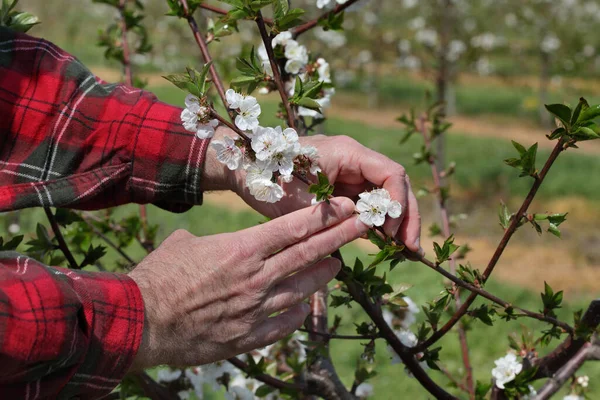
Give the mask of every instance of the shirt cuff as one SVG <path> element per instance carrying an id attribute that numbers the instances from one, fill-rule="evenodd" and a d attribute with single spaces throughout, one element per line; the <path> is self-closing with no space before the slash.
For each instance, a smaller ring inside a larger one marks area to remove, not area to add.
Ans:
<path id="1" fill-rule="evenodd" d="M 57 267 L 55 271 L 69 277 L 75 290 L 80 296 L 83 306 L 83 312 L 88 328 L 88 349 L 65 390 L 80 394 L 88 391 L 96 393 L 100 392 L 109 393 L 118 385 L 131 366 L 142 341 L 144 322 L 144 304 L 138 285 L 130 278 L 124 274 L 90 272 L 65 270 Z"/>
<path id="2" fill-rule="evenodd" d="M 139 203 L 152 203 L 164 209 L 175 212 L 181 212 L 189 210 L 192 206 L 202 204 L 202 179 L 205 159 L 210 140 L 204 140 L 197 138 L 195 134 L 187 131 L 183 128 L 180 116 L 182 109 L 160 102 L 155 98 L 147 105 L 141 121 L 130 121 L 140 125 L 132 142 L 132 171 L 129 187 L 132 193 L 132 201 Z M 139 118 L 139 116 L 127 115 L 123 123 L 128 123 L 127 118 Z"/>

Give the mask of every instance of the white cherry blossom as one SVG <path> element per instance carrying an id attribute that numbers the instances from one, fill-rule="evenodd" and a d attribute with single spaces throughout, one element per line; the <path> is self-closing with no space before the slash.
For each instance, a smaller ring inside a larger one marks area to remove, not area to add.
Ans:
<path id="1" fill-rule="evenodd" d="M 248 388 L 240 386 L 230 386 L 228 391 L 225 394 L 225 399 L 230 400 L 254 400 L 254 395 Z"/>
<path id="2" fill-rule="evenodd" d="M 270 180 L 262 179 L 264 180 L 255 180 L 250 184 L 249 189 L 251 194 L 259 201 L 270 203 L 274 203 L 279 201 L 285 194 L 282 187 L 279 184 L 275 183 Z"/>
<path id="3" fill-rule="evenodd" d="M 180 378 L 183 372 L 179 369 L 175 370 L 167 369 L 160 369 L 157 374 L 157 380 L 160 382 L 172 382 Z"/>
<path id="4" fill-rule="evenodd" d="M 380 226 L 384 225 L 386 214 L 393 218 L 398 218 L 402 212 L 402 206 L 396 201 L 391 199 L 388 191 L 384 189 L 376 189 L 370 192 L 364 192 L 359 195 L 359 199 L 356 205 L 356 209 L 359 213 L 359 219 L 368 226 Z"/>
<path id="5" fill-rule="evenodd" d="M 256 99 L 252 96 L 245 96 L 239 103 L 239 113 L 235 119 L 235 123 L 238 128 L 242 130 L 252 130 L 256 129 L 259 125 L 258 117 L 260 116 L 261 112 L 261 108 Z"/>
<path id="6" fill-rule="evenodd" d="M 240 108 L 240 104 L 244 98 L 245 97 L 241 94 L 232 89 L 228 89 L 226 92 L 226 98 L 228 105 L 229 109 L 236 109 Z"/>
<path id="7" fill-rule="evenodd" d="M 261 44 L 258 48 L 258 49 L 257 53 L 262 63 L 263 68 L 268 76 L 273 76 L 273 72 L 265 45 Z"/>
<path id="8" fill-rule="evenodd" d="M 319 75 L 319 80 L 326 83 L 330 83 L 331 81 L 331 77 L 330 66 L 328 62 L 323 58 L 319 58 L 316 62 L 317 66 L 317 71 Z"/>
<path id="9" fill-rule="evenodd" d="M 197 126 L 196 132 L 196 136 L 200 139 L 206 139 L 214 137 L 215 129 L 219 124 L 219 120 L 213 119 L 206 124 Z"/>
<path id="10" fill-rule="evenodd" d="M 183 123 L 184 129 L 197 134 L 195 135 L 201 139 L 211 138 L 214 134 L 214 129 L 218 124 L 218 120 L 211 120 L 206 124 L 200 123 L 208 117 L 210 110 L 206 106 L 201 106 L 198 97 L 197 97 L 190 94 L 186 96 L 185 101 L 186 108 L 182 110 L 180 117 Z"/>
<path id="11" fill-rule="evenodd" d="M 499 389 L 504 389 L 506 383 L 513 381 L 517 375 L 521 372 L 523 366 L 517 359 L 516 354 L 512 353 L 508 353 L 506 356 L 496 360 L 495 363 L 496 367 L 492 371 L 492 375 L 495 379 L 496 385 Z"/>
<path id="12" fill-rule="evenodd" d="M 587 388 L 589 384 L 589 377 L 587 376 L 578 376 L 576 380 L 577 384 L 584 388 Z"/>
<path id="13" fill-rule="evenodd" d="M 295 75 L 299 74 L 302 69 L 306 66 L 306 63 L 301 60 L 294 59 L 290 59 L 286 61 L 285 68 L 284 68 L 287 73 Z"/>
<path id="14" fill-rule="evenodd" d="M 254 133 L 251 144 L 252 149 L 255 151 L 257 159 L 263 161 L 270 161 L 274 154 L 278 153 L 284 150 L 286 146 L 286 142 L 281 133 L 276 131 L 274 128 L 266 127 L 258 127 Z"/>
<path id="15" fill-rule="evenodd" d="M 585 400 L 585 398 L 576 394 L 570 394 L 568 395 L 563 397 L 563 400 Z"/>
<path id="16" fill-rule="evenodd" d="M 226 165 L 230 170 L 235 170 L 239 168 L 243 153 L 232 138 L 226 135 L 224 136 L 222 141 L 218 140 L 212 140 L 211 145 L 215 150 L 217 154 L 217 160 L 222 163 Z"/>
<path id="17" fill-rule="evenodd" d="M 364 399 L 368 397 L 373 396 L 374 392 L 373 386 L 371 384 L 363 382 L 357 386 L 355 393 L 356 396 L 362 399 Z"/>
<path id="18" fill-rule="evenodd" d="M 317 149 L 313 146 L 305 146 L 301 148 L 300 153 L 302 155 L 308 159 L 310 163 L 310 170 L 309 170 L 311 174 L 316 176 L 318 172 L 321 172 L 321 168 L 319 166 L 317 161 L 319 157 Z"/>
<path id="19" fill-rule="evenodd" d="M 278 46 L 279 45 L 283 47 L 285 47 L 290 39 L 291 41 L 292 39 L 292 33 L 289 31 L 284 31 L 275 36 L 272 41 L 272 47 L 274 48 Z"/>

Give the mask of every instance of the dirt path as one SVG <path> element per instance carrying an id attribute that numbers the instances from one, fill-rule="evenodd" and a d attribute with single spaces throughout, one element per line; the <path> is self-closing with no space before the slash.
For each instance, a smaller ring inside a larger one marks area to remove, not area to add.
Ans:
<path id="1" fill-rule="evenodd" d="M 527 146 L 537 141 L 541 148 L 553 149 L 555 142 L 548 141 L 545 135 L 551 132 L 532 125 L 528 126 L 520 121 L 495 117 L 496 121 L 490 121 L 490 117 L 474 117 L 454 116 L 449 119 L 454 124 L 448 133 L 453 134 L 463 134 L 475 137 L 487 137 L 507 140 L 515 140 Z M 351 121 L 359 122 L 380 128 L 402 129 L 402 125 L 396 121 L 397 117 L 407 110 L 375 109 L 361 109 L 347 105 L 352 101 L 342 97 L 339 102 L 334 101 L 332 107 L 329 111 L 329 115 Z M 581 152 L 588 154 L 600 154 L 600 141 L 591 141 L 578 144 Z"/>

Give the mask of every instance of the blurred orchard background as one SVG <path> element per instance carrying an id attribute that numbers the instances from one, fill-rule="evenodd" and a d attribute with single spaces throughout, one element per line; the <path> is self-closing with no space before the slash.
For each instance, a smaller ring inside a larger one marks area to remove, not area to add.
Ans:
<path id="1" fill-rule="evenodd" d="M 446 101 L 453 126 L 445 144 L 445 160 L 456 162 L 456 172 L 451 181 L 452 198 L 450 203 L 458 244 L 468 243 L 472 250 L 468 257 L 474 267 L 483 268 L 503 232 L 498 225 L 497 211 L 501 200 L 515 208 L 524 196 L 530 181 L 515 179 L 518 173 L 501 161 L 513 155 L 512 138 L 527 146 L 539 141 L 538 161 L 546 158 L 552 145 L 545 137 L 554 124 L 543 109 L 543 103 L 568 103 L 574 106 L 580 95 L 596 105 L 600 100 L 600 0 L 367 0 L 345 13 L 345 31 L 325 31 L 320 28 L 300 37 L 300 42 L 331 63 L 337 90 L 327 114 L 328 121 L 318 129 L 329 135 L 348 135 L 405 165 L 416 191 L 429 182 L 430 172 L 427 163 L 415 166 L 414 159 L 421 147 L 416 137 L 401 145 L 402 125 L 395 119 L 412 107 L 421 108 L 426 104 L 426 93 Z M 570 321 L 573 310 L 585 307 L 600 291 L 600 142 L 582 142 L 580 150 L 566 153 L 553 168 L 532 208 L 538 212 L 568 212 L 568 221 L 561 226 L 562 239 L 546 237 L 543 241 L 528 227 L 519 230 L 499 264 L 489 290 L 526 308 L 539 309 L 544 279 L 556 290 L 565 290 L 565 304 L 558 316 Z M 28 33 L 50 40 L 79 58 L 104 80 L 121 80 L 120 65 L 104 61 L 103 49 L 97 46 L 99 31 L 114 22 L 113 9 L 89 0 L 20 0 L 19 9 L 36 14 L 42 22 Z M 149 54 L 133 57 L 134 75 L 148 81 L 148 88 L 163 101 L 182 106 L 184 94 L 160 76 L 183 71 L 185 65 L 202 66 L 200 55 L 185 21 L 163 16 L 168 10 L 165 0 L 143 0 L 152 50 Z M 205 204 L 182 215 L 170 214 L 149 206 L 149 222 L 158 225 L 158 242 L 178 227 L 199 235 L 231 231 L 257 224 L 264 219 L 230 193 L 212 193 L 205 196 Z M 521 329 L 519 320 L 493 327 L 479 326 L 469 336 L 473 365 L 486 367 L 475 370 L 475 378 L 489 382 L 493 362 L 508 350 L 507 334 Z M 240 35 L 227 36 L 209 44 L 226 83 L 235 73 L 235 57 L 261 42 L 254 24 L 239 23 Z M 389 354 L 382 349 L 378 376 L 372 380 L 376 399 L 393 399 L 400 393 L 419 398 L 428 398 L 399 366 L 389 366 Z M 393 278 L 417 286 L 406 294 L 420 304 L 436 296 L 441 277 L 407 262 L 396 269 Z M 2 235 L 34 232 L 37 221 L 46 223 L 42 209 L 0 215 Z M 332 341 L 332 349 L 341 377 L 351 382 L 355 361 L 363 349 L 358 344 Z M 420 201 L 423 219 L 423 246 L 428 254 L 432 254 L 432 239 L 428 233 L 429 226 L 437 222 L 432 198 Z M 448 370 L 460 372 L 460 351 L 454 333 L 443 340 Z M 277 94 L 257 96 L 263 108 L 264 123 L 275 123 L 274 114 L 279 100 Z M 600 367 L 588 363 L 579 373 L 591 375 L 590 398 L 600 398 Z M 307 20 L 321 13 L 313 0 L 292 0 L 293 5 L 308 10 Z M 349 245 L 349 253 L 373 253 L 370 243 Z M 358 309 L 334 308 L 330 314 L 359 315 Z M 198 9 L 201 24 L 210 24 L 210 11 Z M 115 211 L 125 217 L 138 209 L 130 205 Z M 130 253 L 141 257 L 144 250 L 132 244 Z M 223 3 L 205 2 L 223 7 Z"/>

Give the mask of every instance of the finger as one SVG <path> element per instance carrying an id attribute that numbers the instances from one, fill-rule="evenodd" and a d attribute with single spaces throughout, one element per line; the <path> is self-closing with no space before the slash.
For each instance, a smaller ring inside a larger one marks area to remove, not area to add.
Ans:
<path id="1" fill-rule="evenodd" d="M 311 265 L 327 256 L 344 245 L 360 237 L 370 229 L 358 220 L 358 216 L 354 216 L 332 227 L 322 231 L 306 239 L 275 254 L 265 261 L 263 272 L 272 280 L 276 282 Z"/>
<path id="2" fill-rule="evenodd" d="M 282 281 L 273 288 L 262 306 L 265 315 L 269 315 L 273 313 L 293 306 L 301 302 L 324 286 L 335 277 L 341 267 L 341 263 L 338 259 L 332 258 L 326 258 L 318 263 L 291 276 Z"/>
<path id="3" fill-rule="evenodd" d="M 314 206 L 302 209 L 275 219 L 267 223 L 243 231 L 247 237 L 243 239 L 245 243 L 250 243 L 254 251 L 266 257 L 284 248 L 299 242 L 316 233 L 349 218 L 354 211 L 354 203 L 346 198 L 335 198 L 330 200 L 330 204 L 321 203 Z"/>
<path id="4" fill-rule="evenodd" d="M 418 204 L 410 183 L 410 180 L 407 175 L 406 179 L 408 198 L 408 202 L 404 220 L 398 233 L 398 238 L 406 245 L 409 250 L 423 255 L 423 250 L 420 245 L 421 223 L 421 217 L 418 208 Z"/>
<path id="5" fill-rule="evenodd" d="M 264 347 L 284 338 L 292 333 L 301 327 L 310 312 L 309 304 L 301 303 L 274 317 L 269 318 L 259 326 L 255 328 L 242 345 L 242 352 L 246 352 L 258 348 Z"/>
<path id="6" fill-rule="evenodd" d="M 385 189 L 390 193 L 392 199 L 401 203 L 403 211 L 406 207 L 408 202 L 406 184 L 405 178 L 406 174 L 405 169 L 399 164 L 391 160 L 383 155 L 371 150 L 367 150 L 359 157 L 359 166 L 364 178 L 376 185 Z M 385 233 L 389 236 L 395 237 L 399 229 L 403 219 L 403 214 L 398 218 L 389 220 L 384 226 Z"/>

